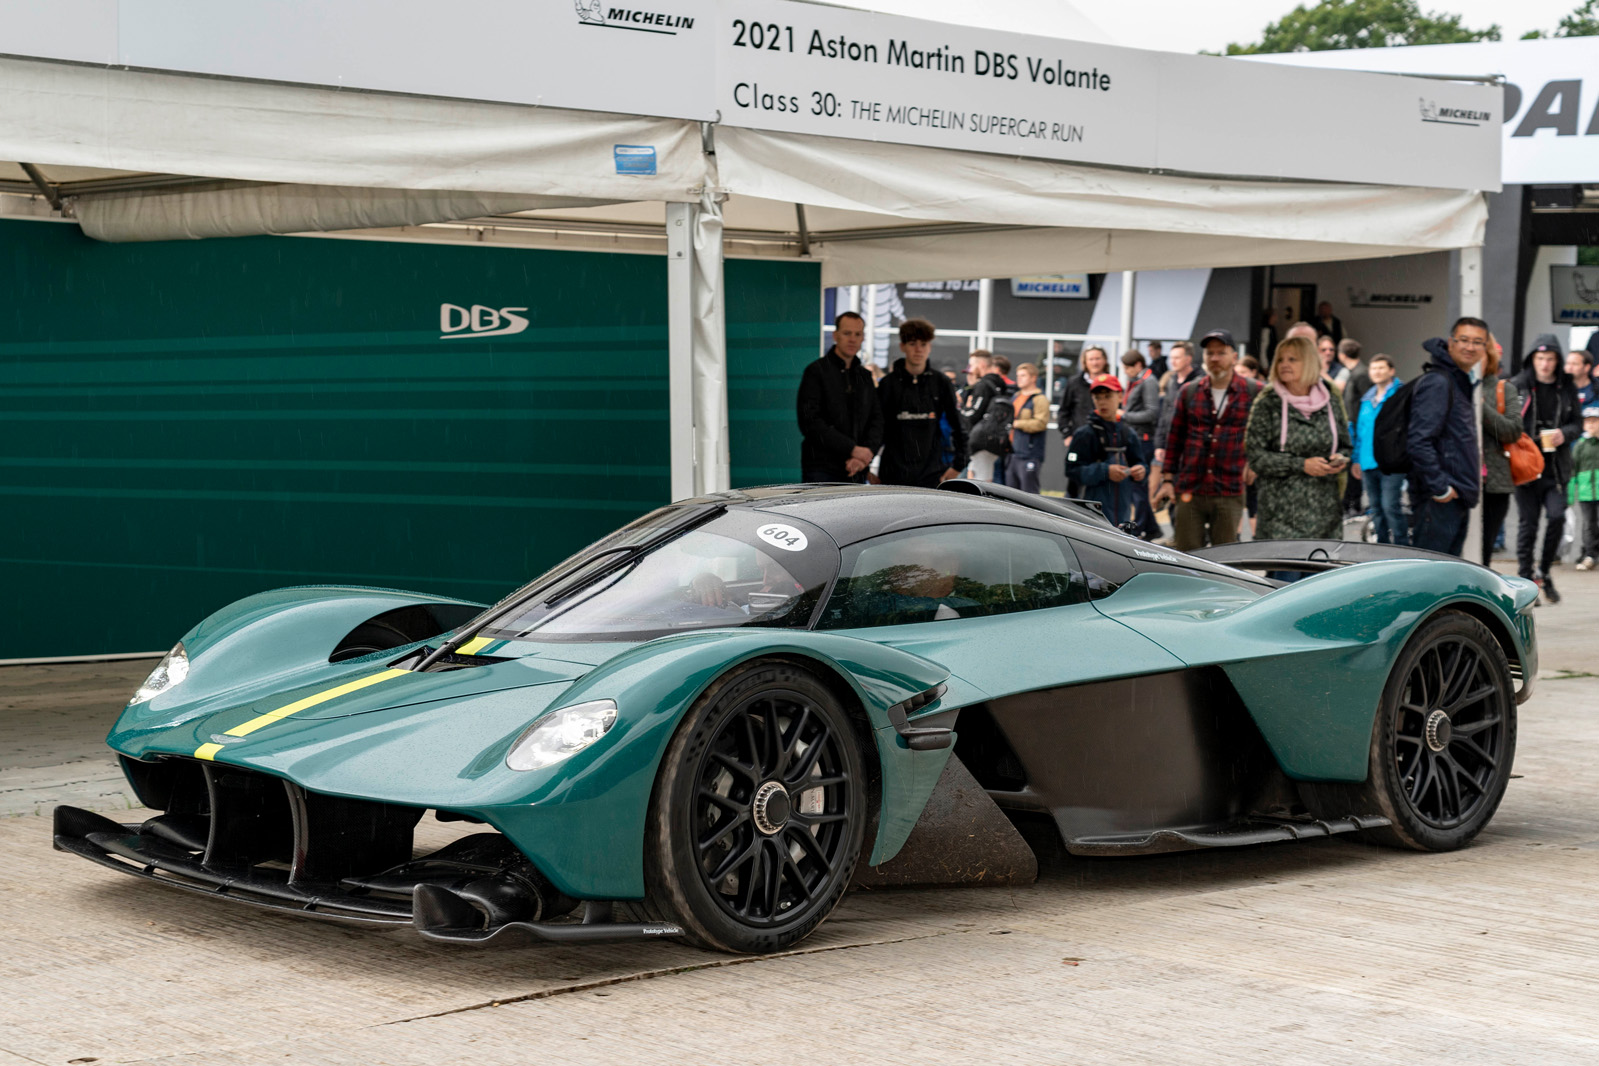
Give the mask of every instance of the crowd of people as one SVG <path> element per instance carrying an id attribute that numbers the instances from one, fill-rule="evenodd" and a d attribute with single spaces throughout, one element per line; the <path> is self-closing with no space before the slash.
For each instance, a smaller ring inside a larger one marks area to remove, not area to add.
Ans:
<path id="1" fill-rule="evenodd" d="M 1548 602 L 1560 600 L 1551 576 L 1572 506 L 1581 516 L 1580 570 L 1593 569 L 1599 550 L 1599 413 L 1593 352 L 1563 352 L 1556 336 L 1539 335 L 1518 374 L 1507 377 L 1503 351 L 1481 318 L 1462 317 L 1446 337 L 1427 340 L 1422 374 L 1404 383 L 1389 355 L 1362 358 L 1362 348 L 1325 303 L 1314 320 L 1292 324 L 1263 359 L 1241 357 L 1228 330 L 1206 332 L 1197 346 L 1180 340 L 1166 353 L 1157 341 L 1121 354 L 1118 373 L 1105 349 L 1092 345 L 1057 389 L 1056 423 L 1065 447 L 1066 495 L 1092 501 L 1127 532 L 1183 550 L 1237 541 L 1246 520 L 1257 539 L 1342 539 L 1344 519 L 1365 513 L 1377 541 L 1462 555 L 1472 509 L 1483 508 L 1482 563 L 1487 566 L 1514 497 L 1519 521 L 1515 545 L 1520 574 L 1539 583 Z M 1052 409 L 1037 366 L 979 350 L 969 355 L 964 386 L 929 363 L 935 328 L 923 319 L 909 319 L 899 329 L 900 358 L 885 372 L 860 362 L 867 331 L 860 315 L 844 311 L 835 322 L 833 346 L 803 371 L 798 398 L 803 480 L 924 486 L 962 475 L 1038 493 Z M 1157 518 L 1169 515 L 1169 538 Z"/>

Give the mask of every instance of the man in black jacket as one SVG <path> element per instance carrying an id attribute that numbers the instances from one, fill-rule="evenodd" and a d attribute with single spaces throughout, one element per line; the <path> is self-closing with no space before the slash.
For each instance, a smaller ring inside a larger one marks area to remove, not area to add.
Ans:
<path id="1" fill-rule="evenodd" d="M 1455 323 L 1448 341 L 1435 337 L 1422 345 L 1431 357 L 1424 373 L 1412 386 L 1410 416 L 1406 431 L 1407 448 L 1412 464 L 1410 486 L 1413 515 L 1414 546 L 1461 556 L 1467 534 L 1469 515 L 1480 499 L 1481 463 L 1470 370 L 1485 358 L 1490 334 L 1484 320 L 1464 316 Z"/>
<path id="2" fill-rule="evenodd" d="M 879 385 L 878 392 L 884 419 L 884 441 L 878 476 L 883 484 L 934 487 L 941 481 L 958 476 L 968 461 L 967 436 L 951 380 L 927 364 L 935 331 L 931 323 L 921 319 L 909 319 L 900 328 L 902 357 Z M 941 419 L 949 425 L 953 455 L 947 464 Z"/>
<path id="3" fill-rule="evenodd" d="M 883 419 L 871 373 L 856 359 L 866 336 L 863 317 L 847 310 L 835 318 L 834 344 L 823 357 L 808 364 L 803 371 L 797 399 L 797 418 L 803 437 L 801 449 L 801 475 L 804 482 L 866 482 L 866 470 L 883 441 Z"/>
<path id="4" fill-rule="evenodd" d="M 1567 503 L 1566 485 L 1572 473 L 1572 445 L 1581 433 L 1581 407 L 1574 382 L 1564 370 L 1561 347 L 1555 335 L 1539 334 L 1521 372 L 1514 382 L 1522 398 L 1522 420 L 1526 431 L 1543 449 L 1545 461 L 1544 471 L 1536 481 L 1514 488 L 1519 519 L 1517 551 L 1520 576 L 1537 581 L 1549 603 L 1558 603 L 1560 598 L 1548 573 L 1557 555 L 1564 528 Z M 1540 519 L 1548 519 L 1536 571 L 1532 566 Z"/>

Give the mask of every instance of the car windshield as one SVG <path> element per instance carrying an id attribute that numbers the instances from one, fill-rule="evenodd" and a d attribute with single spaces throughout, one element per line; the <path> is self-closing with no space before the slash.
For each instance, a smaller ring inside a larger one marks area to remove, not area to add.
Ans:
<path id="1" fill-rule="evenodd" d="M 704 518 L 710 512 L 707 508 L 673 505 L 647 513 L 561 561 L 532 581 L 517 588 L 485 611 L 480 617 L 491 616 L 534 589 L 552 590 L 576 575 L 580 570 L 589 569 L 602 558 L 622 553 L 624 549 L 636 547 L 667 533 L 674 527 L 688 525 Z"/>
<path id="2" fill-rule="evenodd" d="M 502 639 L 558 640 L 633 639 L 692 629 L 752 626 L 804 627 L 825 583 L 813 580 L 808 586 L 772 554 L 743 540 L 704 528 L 696 527 L 611 570 L 598 566 L 592 579 L 578 573 L 576 567 L 564 569 L 572 578 L 556 582 L 548 596 L 481 631 L 486 636 Z M 583 554 L 583 559 L 617 545 L 604 540 Z"/>

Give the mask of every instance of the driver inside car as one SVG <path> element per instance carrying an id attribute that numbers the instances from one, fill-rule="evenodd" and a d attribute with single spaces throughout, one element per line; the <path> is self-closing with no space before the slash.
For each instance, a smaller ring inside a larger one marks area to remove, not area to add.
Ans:
<path id="1" fill-rule="evenodd" d="M 895 622 L 908 623 L 963 617 L 963 611 L 980 606 L 978 602 L 956 591 L 959 558 L 933 538 L 916 538 L 901 543 L 897 554 L 908 561 L 888 566 L 869 575 L 867 596 L 872 614 L 894 618 Z"/>

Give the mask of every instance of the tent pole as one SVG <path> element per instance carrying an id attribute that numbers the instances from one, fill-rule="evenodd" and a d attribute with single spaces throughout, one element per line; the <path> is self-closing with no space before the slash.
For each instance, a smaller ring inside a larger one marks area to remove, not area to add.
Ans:
<path id="1" fill-rule="evenodd" d="M 1120 351 L 1111 359 L 1111 372 L 1115 372 L 1114 368 L 1118 363 L 1120 356 L 1131 350 L 1133 341 L 1135 292 L 1137 275 L 1135 271 L 1122 271 L 1122 297 L 1120 311 Z"/>
<path id="2" fill-rule="evenodd" d="M 699 204 L 667 203 L 670 460 L 672 498 L 679 499 L 730 488 L 725 317 L 723 299 L 723 226 L 721 205 L 715 194 L 707 189 Z"/>
<path id="3" fill-rule="evenodd" d="M 1483 310 L 1481 279 L 1482 257 L 1482 246 L 1460 248 L 1458 255 L 1458 297 L 1461 316 L 1481 318 Z M 1468 530 L 1462 557 L 1469 560 L 1482 559 L 1481 546 L 1484 533 L 1482 507 L 1478 506 L 1468 515 Z M 1476 428 L 1479 455 L 1482 450 L 1482 411 L 1483 395 L 1481 390 L 1474 390 L 1475 416 L 1472 422 Z"/>
<path id="4" fill-rule="evenodd" d="M 722 204 L 718 194 L 708 187 L 694 212 L 693 243 L 693 366 L 697 493 L 722 492 L 730 488 L 730 456 L 727 378 L 728 374 L 723 285 L 724 235 Z"/>
<path id="5" fill-rule="evenodd" d="M 993 286 L 992 279 L 985 278 L 980 280 L 978 296 L 977 347 L 991 350 L 992 310 Z"/>
<path id="6" fill-rule="evenodd" d="M 668 323 L 669 447 L 670 494 L 674 501 L 696 496 L 693 367 L 692 238 L 696 205 L 667 202 L 666 207 L 668 246 L 667 260 L 669 319 Z"/>

